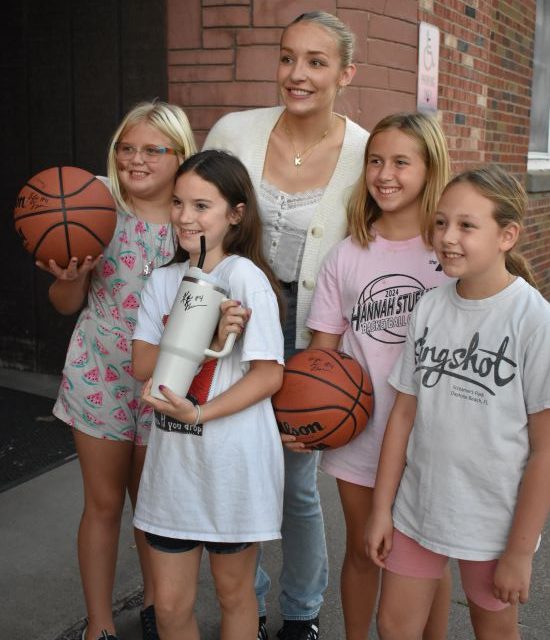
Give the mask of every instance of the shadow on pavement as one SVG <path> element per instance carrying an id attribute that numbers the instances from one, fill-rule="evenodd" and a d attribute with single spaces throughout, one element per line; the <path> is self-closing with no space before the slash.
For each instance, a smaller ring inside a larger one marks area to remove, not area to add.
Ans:
<path id="1" fill-rule="evenodd" d="M 5 419 L 5 428 L 0 430 L 0 493 L 72 459 L 76 456 L 72 434 L 68 426 L 52 415 L 54 400 L 42 396 L 0 387 L 0 404 L 3 408 Z"/>

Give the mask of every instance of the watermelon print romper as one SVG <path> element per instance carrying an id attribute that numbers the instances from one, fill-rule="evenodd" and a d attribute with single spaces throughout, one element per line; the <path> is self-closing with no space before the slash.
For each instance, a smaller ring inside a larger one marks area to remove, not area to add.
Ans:
<path id="1" fill-rule="evenodd" d="M 104 252 L 104 257 L 93 271 L 86 306 L 80 314 L 70 340 L 57 401 L 53 410 L 54 415 L 76 429 L 92 436 L 112 440 L 133 441 L 138 445 L 147 445 L 152 417 L 151 407 L 140 406 L 140 393 L 143 384 L 132 377 L 131 356 L 131 342 L 140 300 L 141 290 L 151 270 L 168 262 L 174 254 L 175 242 L 170 224 L 156 224 L 145 222 L 126 212 L 118 211 L 117 226 L 112 240 Z"/>

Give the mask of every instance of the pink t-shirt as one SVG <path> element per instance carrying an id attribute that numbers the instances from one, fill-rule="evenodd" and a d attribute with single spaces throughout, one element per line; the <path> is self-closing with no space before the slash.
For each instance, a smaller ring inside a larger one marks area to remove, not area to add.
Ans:
<path id="1" fill-rule="evenodd" d="M 342 335 L 341 349 L 358 360 L 370 373 L 374 391 L 374 411 L 366 430 L 343 448 L 323 451 L 320 468 L 333 476 L 352 483 L 370 487 L 374 486 L 381 444 L 386 424 L 396 393 L 386 380 L 404 345 L 409 317 L 416 303 L 425 292 L 450 280 L 443 272 L 433 251 L 426 248 L 420 236 L 404 241 L 389 241 L 378 235 L 365 250 L 349 237 L 335 246 L 321 267 L 307 324 L 312 329 L 327 333 Z"/>

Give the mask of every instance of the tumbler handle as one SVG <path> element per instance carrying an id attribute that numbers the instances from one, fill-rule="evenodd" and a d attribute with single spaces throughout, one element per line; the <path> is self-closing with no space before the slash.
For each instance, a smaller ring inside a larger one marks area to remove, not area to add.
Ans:
<path id="1" fill-rule="evenodd" d="M 220 351 L 215 351 L 207 348 L 204 352 L 204 355 L 208 357 L 217 358 L 225 357 L 232 351 L 237 335 L 236 333 L 229 333 L 226 339 L 223 349 Z"/>
<path id="2" fill-rule="evenodd" d="M 214 351 L 210 349 L 205 349 L 204 353 L 205 357 L 220 358 L 227 356 L 232 350 L 237 337 L 237 333 L 229 333 L 227 337 L 224 345 L 221 351 Z M 229 298 L 224 297 L 222 302 L 226 302 Z"/>

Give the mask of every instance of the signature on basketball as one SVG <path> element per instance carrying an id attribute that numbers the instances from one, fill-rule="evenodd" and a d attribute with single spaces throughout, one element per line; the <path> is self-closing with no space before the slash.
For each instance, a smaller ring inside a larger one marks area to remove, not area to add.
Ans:
<path id="1" fill-rule="evenodd" d="M 47 206 L 49 199 L 46 197 L 35 193 L 31 193 L 21 199 L 28 201 L 27 202 L 27 209 L 33 211 Z M 24 206 L 24 201 L 20 206 Z M 17 205 L 19 206 L 19 201 Z"/>
<path id="2" fill-rule="evenodd" d="M 330 371 L 334 369 L 334 365 L 330 362 L 326 360 L 322 359 L 318 357 L 313 357 L 315 358 L 310 358 L 310 371 Z"/>

